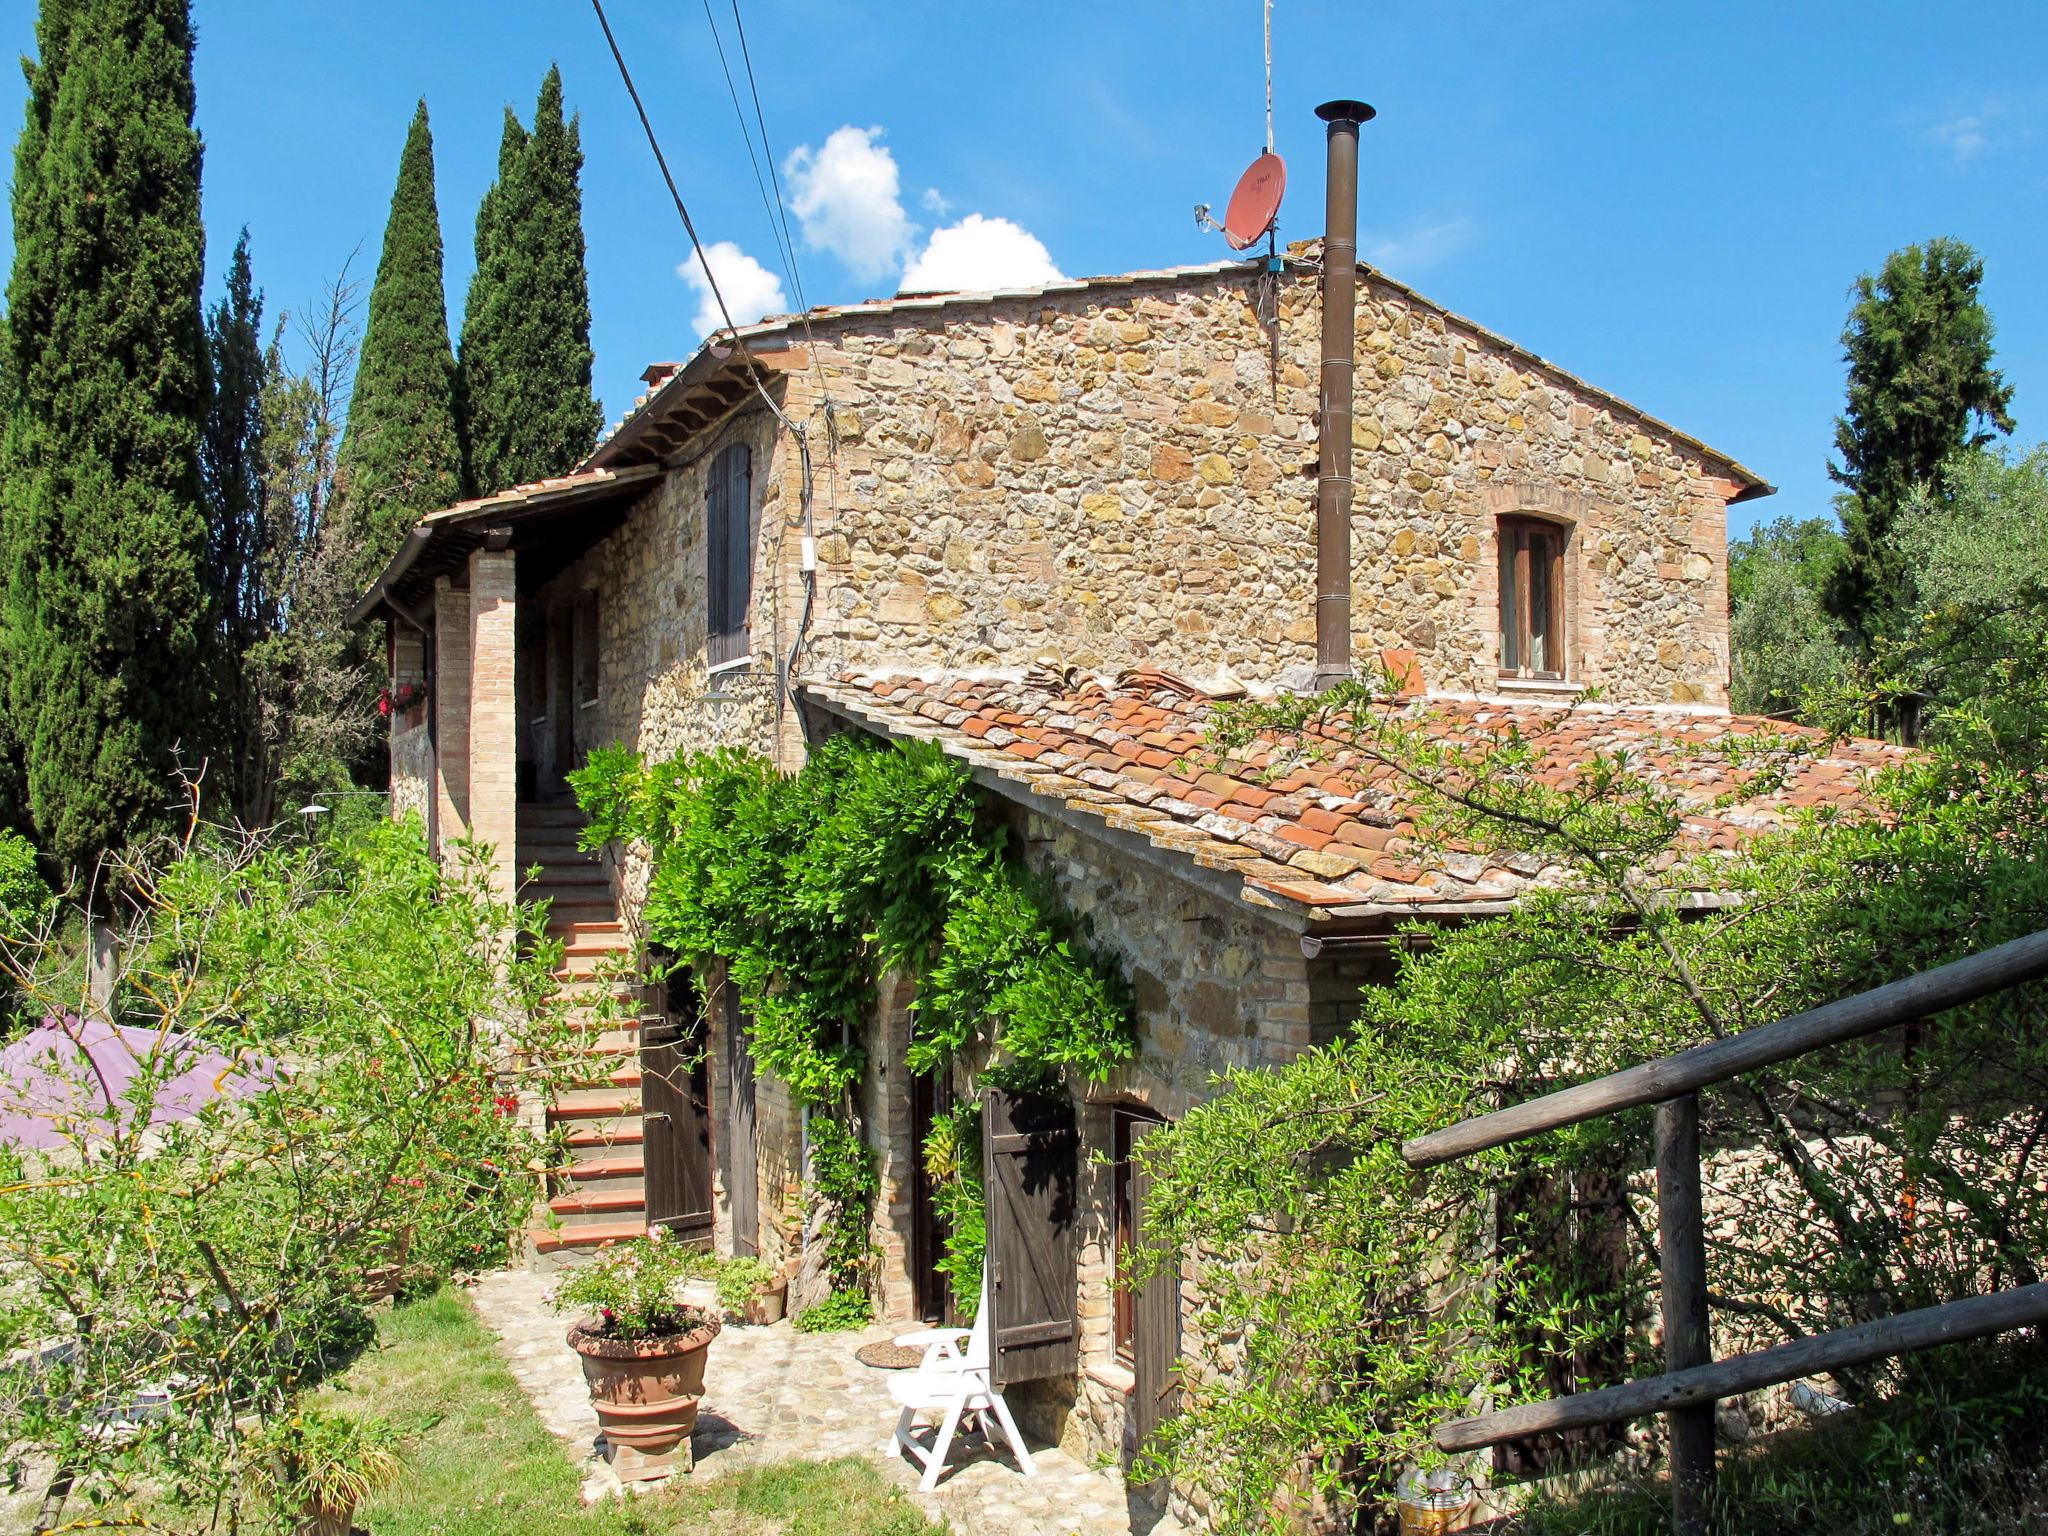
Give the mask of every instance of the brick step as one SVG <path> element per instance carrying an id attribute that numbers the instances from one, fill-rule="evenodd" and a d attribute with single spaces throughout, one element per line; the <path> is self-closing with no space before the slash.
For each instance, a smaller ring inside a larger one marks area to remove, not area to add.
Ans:
<path id="1" fill-rule="evenodd" d="M 522 877 L 520 891 L 523 899 L 538 900 L 552 893 L 577 893 L 600 892 L 610 896 L 610 877 L 601 866 L 542 863 L 538 877 Z M 532 869 L 533 864 L 521 863 L 521 870 Z"/>
<path id="2" fill-rule="evenodd" d="M 642 984 L 629 976 L 604 979 L 592 975 L 578 974 L 557 983 L 556 996 L 575 1002 L 589 1002 L 606 995 L 637 1005 Z M 565 945 L 565 951 L 572 947 Z"/>
<path id="3" fill-rule="evenodd" d="M 623 937 L 623 928 L 618 922 L 616 901 L 608 894 L 601 897 L 566 899 L 554 897 L 548 914 L 547 931 L 554 936 L 580 939 L 597 934 L 618 933 Z"/>
<path id="4" fill-rule="evenodd" d="M 610 924 L 607 931 L 580 931 L 556 935 L 564 940 L 564 968 L 555 973 L 558 980 L 566 982 L 578 979 L 597 981 L 596 965 L 607 957 L 631 953 L 633 941 L 615 924 Z"/>
<path id="5" fill-rule="evenodd" d="M 633 1212 L 646 1212 L 644 1187 L 637 1184 L 633 1187 L 582 1189 L 550 1199 L 548 1206 L 553 1215 L 570 1227 L 589 1224 L 614 1222 Z"/>
<path id="6" fill-rule="evenodd" d="M 637 1090 L 641 1085 L 641 1073 L 636 1054 L 620 1053 L 592 1053 L 593 1057 L 586 1069 L 588 1075 L 578 1081 L 592 1089 L 619 1090 Z M 603 1068 L 606 1061 L 615 1061 L 625 1063 L 609 1071 Z M 579 1089 L 570 1089 L 565 1092 L 575 1092 Z"/>
<path id="7" fill-rule="evenodd" d="M 518 824 L 522 827 L 558 827 L 567 826 L 580 829 L 588 821 L 581 807 L 572 802 L 550 803 L 528 801 L 518 805 L 516 809 Z"/>
<path id="8" fill-rule="evenodd" d="M 582 1159 L 559 1171 L 559 1176 L 585 1187 L 620 1178 L 638 1179 L 644 1177 L 644 1158 L 639 1152 L 633 1152 Z"/>
<path id="9" fill-rule="evenodd" d="M 640 1147 L 643 1143 L 643 1131 L 637 1115 L 614 1122 L 579 1126 L 570 1130 L 564 1140 L 571 1151 L 599 1153 L 621 1147 Z"/>
<path id="10" fill-rule="evenodd" d="M 595 1055 L 637 1058 L 640 1040 L 638 1027 L 635 1023 L 597 1030 L 595 1026 L 574 1026 L 586 1032 L 579 1043 Z"/>
<path id="11" fill-rule="evenodd" d="M 549 1120 L 558 1121 L 604 1119 L 638 1115 L 640 1108 L 639 1095 L 606 1088 L 571 1088 L 560 1093 L 548 1110 Z"/>
<path id="12" fill-rule="evenodd" d="M 646 1228 L 645 1221 L 607 1221 L 570 1225 L 557 1229 L 529 1229 L 528 1236 L 535 1251 L 541 1255 L 580 1251 L 587 1252 L 607 1242 L 623 1242 L 644 1236 Z"/>

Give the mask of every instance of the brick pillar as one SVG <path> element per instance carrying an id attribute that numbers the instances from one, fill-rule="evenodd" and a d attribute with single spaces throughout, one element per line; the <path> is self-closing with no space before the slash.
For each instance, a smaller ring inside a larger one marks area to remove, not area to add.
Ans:
<path id="1" fill-rule="evenodd" d="M 470 817 L 470 770 L 469 753 L 471 676 L 470 593 L 453 589 L 446 577 L 437 579 L 434 598 L 435 682 L 433 702 L 437 777 L 432 791 L 436 798 L 437 856 L 449 842 L 467 835 Z"/>
<path id="2" fill-rule="evenodd" d="M 470 556 L 472 683 L 469 720 L 471 835 L 491 848 L 493 880 L 501 900 L 512 901 L 517 887 L 517 722 L 515 698 L 515 556 L 510 552 L 485 549 Z"/>

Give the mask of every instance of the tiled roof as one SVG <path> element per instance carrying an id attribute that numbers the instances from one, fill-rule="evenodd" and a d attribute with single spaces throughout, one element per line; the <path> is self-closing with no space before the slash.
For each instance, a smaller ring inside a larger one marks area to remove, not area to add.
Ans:
<path id="1" fill-rule="evenodd" d="M 1491 909 L 1563 873 L 1523 854 L 1495 858 L 1455 846 L 1434 854 L 1416 843 L 1411 794 L 1392 769 L 1328 738 L 1306 762 L 1300 740 L 1262 736 L 1230 761 L 1219 761 L 1205 737 L 1212 706 L 1200 690 L 1161 674 L 1128 675 L 1120 685 L 1034 673 L 1025 679 L 878 677 L 855 673 L 803 685 L 806 695 L 889 736 L 936 739 L 953 755 L 1214 869 L 1242 876 L 1246 900 L 1328 918 Z M 1544 746 L 1543 777 L 1563 784 L 1600 754 L 1627 750 L 1634 765 L 1687 802 L 1686 842 L 1694 849 L 1732 849 L 1757 832 L 1789 823 L 1803 807 L 1865 807 L 1870 773 L 1907 757 L 1905 750 L 1870 740 L 1828 741 L 1817 732 L 1779 722 L 1679 707 L 1558 704 L 1464 697 L 1426 697 L 1378 706 L 1439 741 L 1479 744 L 1512 726 Z M 1740 763 L 1721 750 L 1733 738 L 1750 740 Z"/>

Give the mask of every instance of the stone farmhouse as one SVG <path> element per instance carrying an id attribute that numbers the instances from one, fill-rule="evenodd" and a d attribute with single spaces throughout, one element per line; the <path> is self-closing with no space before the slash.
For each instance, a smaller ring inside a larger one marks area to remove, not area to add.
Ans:
<path id="1" fill-rule="evenodd" d="M 1108 1083 L 1077 1084 L 1054 1126 L 1005 1141 L 1054 1165 L 1056 1200 L 991 1219 L 993 1249 L 1021 1243 L 1054 1284 L 997 1321 L 1014 1403 L 1085 1454 L 1124 1457 L 1170 1404 L 1183 1314 L 1171 1279 L 1130 1296 L 1112 1282 L 1145 1223 L 1136 1142 L 1210 1093 L 1212 1073 L 1281 1064 L 1345 1027 L 1361 986 L 1388 973 L 1395 923 L 1498 912 L 1543 871 L 1416 856 L 1398 789 L 1357 766 L 1199 773 L 1183 765 L 1215 697 L 1312 686 L 1333 634 L 1361 671 L 1385 667 L 1437 730 L 1551 726 L 1560 767 L 1619 742 L 1666 755 L 1701 807 L 1696 836 L 1725 845 L 1796 806 L 1848 795 L 1888 749 L 1856 744 L 1805 764 L 1765 799 L 1713 809 L 1728 784 L 1680 763 L 1685 742 L 1763 726 L 1728 718 L 1726 508 L 1771 489 L 1738 462 L 1363 264 L 1355 267 L 1351 451 L 1317 408 L 1325 253 L 1312 241 L 1282 255 L 995 292 L 912 295 L 766 320 L 646 372 L 648 391 L 576 474 L 440 511 L 422 521 L 358 608 L 386 622 L 393 682 L 423 684 L 423 702 L 391 722 L 392 813 L 421 815 L 438 845 L 465 834 L 490 845 L 503 891 L 552 897 L 575 991 L 603 990 L 602 964 L 631 952 L 644 866 L 580 852 L 562 775 L 594 746 L 619 741 L 652 757 L 731 744 L 793 770 L 833 731 L 941 741 L 1011 820 L 1015 846 L 1126 963 L 1141 1014 L 1142 1056 Z M 600 1035 L 618 1070 L 547 1108 L 575 1155 L 530 1246 L 548 1264 L 661 1220 L 731 1251 L 793 1261 L 802 1242 L 803 1126 L 781 1085 L 753 1071 L 744 1012 L 713 969 L 683 998 Z M 860 1109 L 881 1163 L 879 1304 L 892 1320 L 943 1316 L 934 1213 L 916 1149 L 953 1085 L 907 1078 L 908 985 L 886 984 Z M 1348 559 L 1329 557 L 1329 486 L 1349 471 Z"/>

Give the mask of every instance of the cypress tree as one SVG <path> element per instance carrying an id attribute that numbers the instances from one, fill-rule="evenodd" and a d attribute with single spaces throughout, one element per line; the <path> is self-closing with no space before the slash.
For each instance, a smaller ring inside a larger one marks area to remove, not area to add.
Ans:
<path id="1" fill-rule="evenodd" d="M 1916 492 L 1937 491 L 1941 466 L 1952 454 L 2014 428 L 2007 408 L 2014 393 L 1992 365 L 1994 326 L 1978 295 L 1984 264 L 1969 245 L 1949 238 L 1893 252 L 1877 275 L 1860 276 L 1853 290 L 1856 299 L 1842 338 L 1848 367 L 1847 413 L 1837 420 L 1836 441 L 1842 464 L 1829 464 L 1830 476 L 1849 490 L 1838 502 L 1846 534 L 1846 553 L 1825 592 L 1829 609 L 1863 644 L 1880 635 L 1897 635 L 1913 601 L 1912 572 L 1893 535 Z"/>
<path id="2" fill-rule="evenodd" d="M 215 689 L 227 793 L 234 812 L 245 824 L 260 824 L 267 804 L 271 768 L 264 720 L 251 675 L 252 652 L 275 632 L 279 614 L 270 565 L 264 399 L 268 370 L 260 333 L 263 300 L 253 283 L 248 232 L 244 228 L 231 260 L 224 296 L 207 321 L 211 395 L 200 451 L 208 525 L 209 583 L 214 603 Z"/>
<path id="3" fill-rule="evenodd" d="M 443 248 L 435 196 L 432 142 L 425 100 L 420 101 L 404 149 L 375 281 L 340 461 L 348 541 L 364 585 L 389 558 L 412 521 L 461 498 L 461 461 L 455 409 L 455 366 L 448 333 L 443 278 Z"/>
<path id="4" fill-rule="evenodd" d="M 192 31 L 187 0 L 45 0 L 37 24 L 38 59 L 25 67 L 30 95 L 15 162 L 4 440 L 0 440 L 0 545 L 4 545 L 5 604 L 0 616 L 0 658 L 25 810 L 46 852 L 77 869 L 164 816 L 177 756 L 196 767 L 206 750 L 194 727 L 205 718 L 206 525 L 201 503 L 199 442 L 206 404 L 200 139 L 193 126 Z"/>
<path id="5" fill-rule="evenodd" d="M 564 118 L 560 70 L 552 67 L 542 83 L 530 136 L 509 112 L 497 181 L 478 215 L 477 270 L 467 297 L 463 344 L 470 477 L 473 491 L 480 495 L 571 471 L 594 447 L 603 415 L 591 392 L 590 309 L 581 213 L 579 120 Z"/>
<path id="6" fill-rule="evenodd" d="M 466 483 L 473 494 L 487 494 L 502 487 L 491 483 L 497 471 L 479 463 L 478 436 L 490 433 L 502 391 L 497 369 L 500 337 L 508 324 L 504 311 L 509 285 L 509 257 L 502 214 L 508 197 L 518 191 L 516 171 L 530 138 L 513 109 L 505 108 L 497 178 L 480 201 L 475 230 L 475 264 L 466 299 L 457 374 L 459 424 L 462 432 Z"/>

